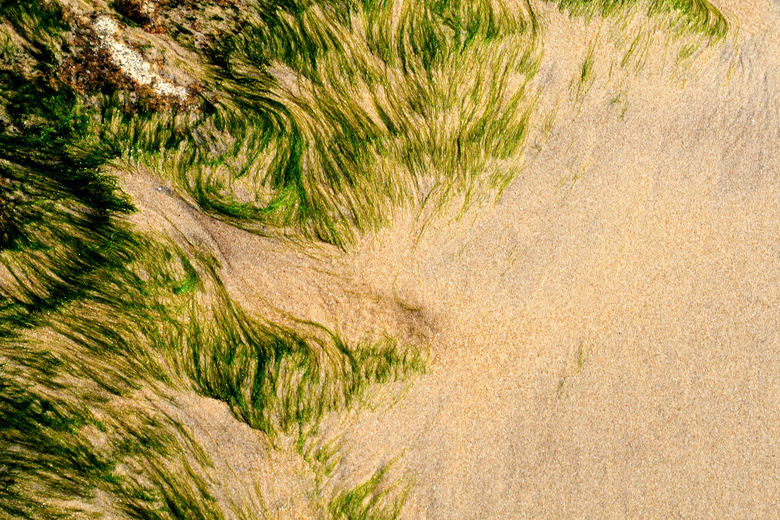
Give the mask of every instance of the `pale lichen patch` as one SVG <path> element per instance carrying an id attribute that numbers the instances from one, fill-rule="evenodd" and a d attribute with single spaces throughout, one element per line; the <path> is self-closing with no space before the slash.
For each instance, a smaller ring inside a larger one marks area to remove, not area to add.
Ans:
<path id="1" fill-rule="evenodd" d="M 173 83 L 156 71 L 151 63 L 145 60 L 141 53 L 120 39 L 121 29 L 119 22 L 108 16 L 100 16 L 91 24 L 98 41 L 99 46 L 107 52 L 111 60 L 126 76 L 139 85 L 149 87 L 160 96 L 176 98 L 185 103 L 190 98 L 190 91 L 185 87 Z"/>

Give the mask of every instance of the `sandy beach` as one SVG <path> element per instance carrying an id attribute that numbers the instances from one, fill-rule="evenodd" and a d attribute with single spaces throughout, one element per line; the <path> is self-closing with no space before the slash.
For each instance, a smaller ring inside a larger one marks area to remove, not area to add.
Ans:
<path id="1" fill-rule="evenodd" d="M 563 116 L 546 145 L 493 208 L 472 221 L 421 241 L 396 273 L 434 322 L 432 372 L 413 388 L 407 400 L 386 416 L 366 418 L 349 438 L 348 473 L 383 463 L 404 450 L 405 468 L 419 476 L 407 518 L 780 518 L 780 390 L 775 377 L 780 365 L 780 197 L 777 148 L 780 138 L 778 4 L 738 2 L 719 6 L 740 20 L 739 57 L 732 76 L 726 81 L 728 52 L 714 57 L 715 67 L 683 84 L 650 73 L 632 83 L 624 121 L 610 109 L 608 88 L 593 87 L 576 116 Z M 552 16 L 545 65 L 553 70 L 568 41 Z M 383 263 L 400 239 L 390 233 L 367 249 L 367 266 Z"/>
<path id="2" fill-rule="evenodd" d="M 780 194 L 780 1 L 712 0 L 731 25 L 729 36 L 686 61 L 674 58 L 685 43 L 665 35 L 637 32 L 644 54 L 624 62 L 614 21 L 574 19 L 551 4 L 533 2 L 545 35 L 543 55 L 533 82 L 536 119 L 523 155 L 499 164 L 518 171 L 500 196 L 464 207 L 457 196 L 439 208 L 410 204 L 374 232 L 364 232 L 346 249 L 316 241 L 292 242 L 244 230 L 210 214 L 176 191 L 176 186 L 144 166 L 115 161 L 110 170 L 138 211 L 125 219 L 132 228 L 210 253 L 226 294 L 250 315 L 289 326 L 316 324 L 356 346 L 388 335 L 426 351 L 426 373 L 371 389 L 366 403 L 327 413 L 312 436 L 267 436 L 245 424 L 225 402 L 207 397 L 195 384 L 138 393 L 183 425 L 213 462 L 208 474 L 209 490 L 227 518 L 326 518 L 317 501 L 383 475 L 379 489 L 406 499 L 397 517 L 408 519 L 780 519 Z M 329 471 L 317 474 L 312 461 L 337 445 Z M 99 494 L 96 509 L 117 510 Z M 582 62 L 596 57 L 586 80 Z"/>

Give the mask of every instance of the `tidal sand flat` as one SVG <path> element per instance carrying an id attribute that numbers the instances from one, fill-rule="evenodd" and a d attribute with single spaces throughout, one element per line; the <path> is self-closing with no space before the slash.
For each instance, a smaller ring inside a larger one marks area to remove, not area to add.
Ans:
<path id="1" fill-rule="evenodd" d="M 275 519 L 780 518 L 780 188 L 780 4 L 775 0 L 467 0 L 445 1 L 389 0 L 0 0 L 0 518 Z"/>

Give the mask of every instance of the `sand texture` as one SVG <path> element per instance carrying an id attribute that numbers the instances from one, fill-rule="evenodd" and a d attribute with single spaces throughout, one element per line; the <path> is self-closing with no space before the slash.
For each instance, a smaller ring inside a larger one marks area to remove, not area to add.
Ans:
<path id="1" fill-rule="evenodd" d="M 404 240 L 389 230 L 362 252 L 368 278 L 378 265 L 400 277 L 398 285 L 412 293 L 434 325 L 432 368 L 399 406 L 387 415 L 367 417 L 351 435 L 343 472 L 368 471 L 403 451 L 406 468 L 419 475 L 409 518 L 780 518 L 780 285 L 780 183 L 778 179 L 780 132 L 778 5 L 725 5 L 742 21 L 737 62 L 730 80 L 724 81 L 726 63 L 684 84 L 649 76 L 633 82 L 624 121 L 610 109 L 606 92 L 594 87 L 575 116 L 561 118 L 548 143 L 497 204 L 474 219 L 427 234 L 404 256 L 396 252 Z M 549 45 L 544 64 L 554 76 L 570 35 L 557 32 L 554 16 L 549 31 L 560 40 Z M 402 260 L 395 270 L 384 266 L 389 258 Z"/>

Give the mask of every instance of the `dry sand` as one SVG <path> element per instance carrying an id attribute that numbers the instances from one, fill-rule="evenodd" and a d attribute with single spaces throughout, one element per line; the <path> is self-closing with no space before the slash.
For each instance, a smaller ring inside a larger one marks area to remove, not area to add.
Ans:
<path id="1" fill-rule="evenodd" d="M 631 83 L 624 119 L 620 104 L 609 103 L 619 86 L 605 83 L 607 64 L 597 64 L 597 80 L 580 105 L 573 108 L 566 89 L 582 57 L 569 55 L 570 37 L 586 41 L 598 27 L 592 24 L 573 36 L 569 20 L 551 11 L 542 73 L 550 108 L 561 94 L 559 117 L 552 134 L 495 206 L 480 208 L 460 219 L 432 218 L 424 229 L 412 217 L 401 219 L 345 256 L 325 249 L 306 255 L 201 216 L 136 176 L 130 189 L 141 203 L 145 219 L 163 214 L 219 251 L 229 289 L 247 306 L 268 305 L 333 326 L 351 336 L 381 326 L 429 338 L 433 356 L 429 373 L 415 382 L 404 399 L 390 410 L 362 413 L 342 433 L 347 450 L 334 478 L 340 485 L 359 482 L 396 457 L 395 474 L 413 475 L 416 483 L 404 511 L 405 518 L 780 518 L 780 225 L 780 3 L 731 0 L 716 3 L 741 25 L 737 38 L 712 54 L 698 75 L 650 62 Z M 197 403 L 188 414 L 207 409 Z"/>

